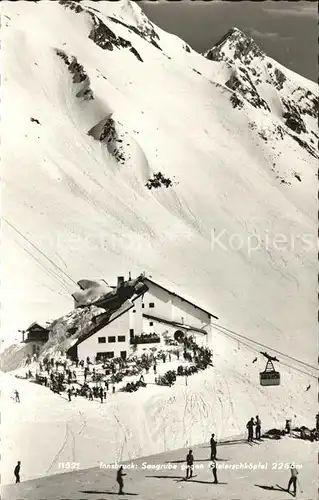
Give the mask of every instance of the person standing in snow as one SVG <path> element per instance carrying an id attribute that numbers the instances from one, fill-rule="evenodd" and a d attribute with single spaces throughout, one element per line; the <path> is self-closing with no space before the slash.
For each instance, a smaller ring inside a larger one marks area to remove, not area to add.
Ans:
<path id="1" fill-rule="evenodd" d="M 215 460 L 213 460 L 211 465 L 209 466 L 211 467 L 214 478 L 214 484 L 218 484 L 217 471 L 217 465 Z"/>
<path id="2" fill-rule="evenodd" d="M 213 438 L 215 438 L 215 434 L 213 433 L 211 436 L 210 443 L 211 451 L 211 455 L 210 459 L 212 460 L 216 460 L 217 446 L 216 440 Z"/>
<path id="3" fill-rule="evenodd" d="M 248 430 L 248 442 L 252 442 L 253 440 L 253 433 L 254 421 L 253 416 L 248 422 L 246 426 L 246 427 Z"/>
<path id="4" fill-rule="evenodd" d="M 20 475 L 21 463 L 22 462 L 18 461 L 16 466 L 14 470 L 14 474 L 16 479 L 16 483 L 20 483 Z"/>
<path id="5" fill-rule="evenodd" d="M 121 495 L 124 494 L 123 489 L 124 485 L 123 478 L 126 474 L 123 473 L 123 466 L 120 466 L 120 467 L 117 472 L 117 479 L 116 479 L 119 485 L 119 493 L 117 493 Z"/>
<path id="6" fill-rule="evenodd" d="M 101 386 L 99 390 L 99 395 L 101 402 L 102 404 L 103 402 L 103 398 L 104 396 L 103 389 Z"/>
<path id="7" fill-rule="evenodd" d="M 193 467 L 194 459 L 192 450 L 189 450 L 189 452 L 186 457 L 186 479 L 188 479 L 192 477 L 193 473 Z"/>
<path id="8" fill-rule="evenodd" d="M 15 396 L 15 402 L 21 403 L 20 402 L 20 400 L 19 393 L 16 389 L 14 392 Z"/>
<path id="9" fill-rule="evenodd" d="M 68 401 L 71 402 L 71 399 L 72 391 L 70 387 L 67 392 L 68 396 Z"/>
<path id="10" fill-rule="evenodd" d="M 256 440 L 260 440 L 261 438 L 261 421 L 258 415 L 256 417 L 256 431 L 255 429 Z"/>
<path id="11" fill-rule="evenodd" d="M 292 464 L 291 463 L 290 468 L 291 476 L 289 480 L 287 491 L 288 492 L 290 493 L 290 487 L 293 486 L 294 490 L 293 495 L 296 496 L 297 481 L 298 471 L 294 465 Z"/>

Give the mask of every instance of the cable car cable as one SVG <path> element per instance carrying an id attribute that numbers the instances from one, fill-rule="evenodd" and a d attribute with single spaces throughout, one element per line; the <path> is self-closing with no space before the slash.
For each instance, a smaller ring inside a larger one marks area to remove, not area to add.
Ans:
<path id="1" fill-rule="evenodd" d="M 61 268 L 53 261 L 43 252 L 25 236 L 16 228 L 8 221 L 2 216 L 1 219 L 2 219 L 15 231 L 31 245 L 53 265 L 61 272 L 71 281 L 77 286 L 79 285 Z"/>
<path id="2" fill-rule="evenodd" d="M 256 348 L 247 344 L 244 342 L 239 340 L 235 337 L 234 337 L 230 334 L 216 328 L 215 329 L 220 333 L 229 337 L 234 341 L 246 346 L 249 349 L 260 354 L 260 351 Z M 280 361 L 281 364 L 290 368 L 291 369 L 299 372 L 313 378 L 319 378 L 315 375 L 311 374 L 293 366 L 286 363 Z"/>
<path id="3" fill-rule="evenodd" d="M 68 289 L 66 285 L 58 275 L 52 271 L 46 268 L 32 253 L 17 242 L 17 243 L 31 258 L 35 260 L 35 261 L 42 270 L 43 271 L 50 277 L 55 280 L 57 284 L 61 286 L 68 294 L 70 294 L 70 290 Z"/>
<path id="4" fill-rule="evenodd" d="M 283 356 L 306 366 L 312 369 L 319 370 L 319 368 L 315 367 L 314 366 L 307 363 L 299 360 L 282 352 L 270 347 L 263 344 L 250 338 L 240 334 L 232 330 L 222 326 L 215 323 L 212 323 L 213 326 L 217 326 L 233 334 L 250 341 L 251 342 L 277 353 Z"/>

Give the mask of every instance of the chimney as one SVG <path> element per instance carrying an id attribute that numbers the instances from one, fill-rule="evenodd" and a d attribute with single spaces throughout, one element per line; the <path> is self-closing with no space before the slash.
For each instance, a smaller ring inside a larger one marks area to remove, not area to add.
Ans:
<path id="1" fill-rule="evenodd" d="M 129 280 L 131 280 L 131 272 L 129 270 Z"/>
<path id="2" fill-rule="evenodd" d="M 117 287 L 119 287 L 123 286 L 124 282 L 124 277 L 122 276 L 118 276 L 117 281 Z"/>

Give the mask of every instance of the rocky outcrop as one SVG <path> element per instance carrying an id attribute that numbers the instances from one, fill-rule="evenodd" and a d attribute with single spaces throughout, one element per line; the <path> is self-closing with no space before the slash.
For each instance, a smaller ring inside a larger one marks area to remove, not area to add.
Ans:
<path id="1" fill-rule="evenodd" d="M 229 88 L 239 94 L 253 106 L 256 108 L 262 108 L 270 112 L 270 108 L 266 102 L 259 94 L 257 89 L 250 76 L 248 71 L 243 68 L 240 72 L 234 70 L 229 80 L 224 84 Z"/>
<path id="2" fill-rule="evenodd" d="M 105 144 L 107 148 L 109 153 L 115 158 L 118 163 L 124 164 L 126 159 L 125 153 L 122 145 L 123 141 L 119 136 L 115 122 L 111 116 L 110 116 L 100 122 L 91 129 L 87 134 L 95 139 Z"/>
<path id="3" fill-rule="evenodd" d="M 72 56 L 68 56 L 64 51 L 60 49 L 56 49 L 56 54 L 63 60 L 72 76 L 72 80 L 74 84 L 81 84 L 79 89 L 75 97 L 82 98 L 85 100 L 92 99 L 94 98 L 93 92 L 90 87 L 90 80 L 82 65 L 78 61 L 76 57 Z"/>
<path id="4" fill-rule="evenodd" d="M 113 51 L 114 48 L 121 49 L 129 49 L 132 54 L 141 62 L 143 62 L 142 58 L 136 49 L 132 46 L 131 42 L 117 35 L 107 26 L 104 23 L 99 17 L 94 14 L 90 13 L 93 23 L 93 27 L 90 32 L 89 37 L 94 43 L 104 50 L 108 50 Z"/>
<path id="5" fill-rule="evenodd" d="M 156 32 L 152 24 L 149 22 L 146 24 L 135 26 L 127 24 L 123 21 L 115 17 L 109 16 L 109 19 L 113 22 L 121 25 L 128 29 L 128 31 L 133 32 L 145 40 L 150 43 L 155 47 L 160 50 L 162 50 L 156 40 L 159 40 L 159 36 Z"/>

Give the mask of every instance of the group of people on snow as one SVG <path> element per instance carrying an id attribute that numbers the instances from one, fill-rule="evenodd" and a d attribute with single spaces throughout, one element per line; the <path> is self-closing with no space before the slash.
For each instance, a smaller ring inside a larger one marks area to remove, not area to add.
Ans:
<path id="1" fill-rule="evenodd" d="M 252 416 L 251 418 L 246 425 L 246 427 L 248 430 L 248 442 L 252 442 L 253 441 L 254 427 L 256 427 L 255 432 L 255 439 L 257 440 L 261 440 L 261 421 L 258 415 L 256 415 L 256 422 Z"/>

